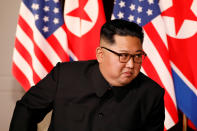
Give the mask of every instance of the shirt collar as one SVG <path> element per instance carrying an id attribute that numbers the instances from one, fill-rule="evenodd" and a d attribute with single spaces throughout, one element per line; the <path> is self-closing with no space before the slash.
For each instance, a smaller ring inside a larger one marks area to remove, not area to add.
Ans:
<path id="1" fill-rule="evenodd" d="M 127 85 L 120 87 L 111 87 L 109 84 L 104 78 L 100 71 L 99 66 L 97 61 L 97 64 L 93 65 L 89 70 L 90 75 L 88 76 L 91 78 L 89 78 L 98 97 L 102 97 L 108 90 L 112 90 L 113 94 L 115 97 L 117 101 L 121 101 L 127 94 L 131 89 L 135 89 L 136 85 L 138 81 L 138 76 Z"/>
<path id="2" fill-rule="evenodd" d="M 89 72 L 90 74 L 89 76 L 91 77 L 89 78 L 91 82 L 93 85 L 93 87 L 98 97 L 101 97 L 108 91 L 110 87 L 109 83 L 105 80 L 101 73 L 99 69 L 99 67 L 98 63 L 94 65 L 90 68 Z"/>
<path id="3" fill-rule="evenodd" d="M 112 90 L 115 97 L 118 102 L 120 102 L 130 91 L 135 92 L 137 87 L 138 87 L 139 83 L 139 73 L 138 76 L 134 79 L 128 84 L 124 86 L 118 87 L 112 87 Z"/>
<path id="4" fill-rule="evenodd" d="M 126 96 L 129 91 L 130 88 L 127 86 L 124 86 L 120 87 L 112 87 L 112 90 L 115 97 L 116 101 L 120 101 Z"/>

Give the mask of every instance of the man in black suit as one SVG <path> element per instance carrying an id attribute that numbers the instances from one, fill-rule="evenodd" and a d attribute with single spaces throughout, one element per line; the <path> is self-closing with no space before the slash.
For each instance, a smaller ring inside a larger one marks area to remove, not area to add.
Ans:
<path id="1" fill-rule="evenodd" d="M 37 123 L 40 122 L 49 111 L 53 110 L 49 131 L 162 131 L 164 128 L 164 120 L 165 116 L 164 109 L 164 89 L 162 88 L 155 82 L 140 72 L 141 65 L 146 55 L 142 48 L 143 39 L 144 35 L 141 27 L 134 23 L 121 20 L 113 20 L 106 23 L 102 26 L 100 40 L 100 45 L 96 50 L 96 54 L 97 60 L 58 63 L 46 77 L 33 87 L 17 102 L 10 127 L 10 131 L 33 131 L 37 130 Z"/>

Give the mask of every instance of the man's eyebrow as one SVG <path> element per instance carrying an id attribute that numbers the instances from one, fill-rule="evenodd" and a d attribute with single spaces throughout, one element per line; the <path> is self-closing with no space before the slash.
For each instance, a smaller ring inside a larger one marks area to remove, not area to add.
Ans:
<path id="1" fill-rule="evenodd" d="M 143 50 L 138 50 L 135 52 L 143 52 Z"/>
<path id="2" fill-rule="evenodd" d="M 125 53 L 131 53 L 129 51 L 125 50 L 119 50 L 120 52 Z M 141 50 L 134 51 L 137 52 L 143 52 L 143 50 L 139 49 Z"/>

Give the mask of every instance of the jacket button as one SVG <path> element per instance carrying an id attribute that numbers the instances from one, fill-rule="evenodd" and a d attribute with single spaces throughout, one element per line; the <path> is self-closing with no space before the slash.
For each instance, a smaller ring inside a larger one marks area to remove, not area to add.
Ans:
<path id="1" fill-rule="evenodd" d="M 100 112 L 99 114 L 98 112 L 98 117 L 101 118 L 105 115 L 104 114 Z"/>

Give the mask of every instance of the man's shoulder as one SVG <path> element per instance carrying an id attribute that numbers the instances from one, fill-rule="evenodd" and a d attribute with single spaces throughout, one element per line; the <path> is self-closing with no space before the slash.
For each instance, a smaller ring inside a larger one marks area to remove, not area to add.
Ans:
<path id="1" fill-rule="evenodd" d="M 99 65 L 98 64 L 97 60 L 89 60 L 85 61 L 80 61 L 64 62 L 58 63 L 56 66 L 56 68 L 58 68 L 60 75 L 71 74 L 78 74 L 87 72 L 89 69 L 95 65 Z"/>
<path id="2" fill-rule="evenodd" d="M 137 79 L 135 91 L 137 95 L 136 96 L 136 100 L 137 98 L 142 99 L 143 102 L 148 103 L 151 105 L 151 103 L 154 104 L 154 102 L 158 100 L 163 99 L 164 94 L 165 92 L 164 88 L 163 88 L 156 82 L 149 77 L 142 73 L 139 73 L 138 77 L 137 75 Z"/>
<path id="3" fill-rule="evenodd" d="M 65 69 L 72 68 L 77 68 L 75 67 L 80 68 L 81 68 L 85 66 L 90 66 L 98 63 L 97 60 L 89 60 L 85 61 L 75 61 L 65 62 L 57 63 L 61 66 L 60 67 L 64 69 L 65 67 Z"/>
<path id="4" fill-rule="evenodd" d="M 164 92 L 164 89 L 155 81 L 141 72 L 140 72 L 138 76 L 137 75 L 138 79 L 138 83 L 141 85 L 139 86 L 144 88 L 143 89 L 147 90 L 145 91 L 158 92 Z"/>

